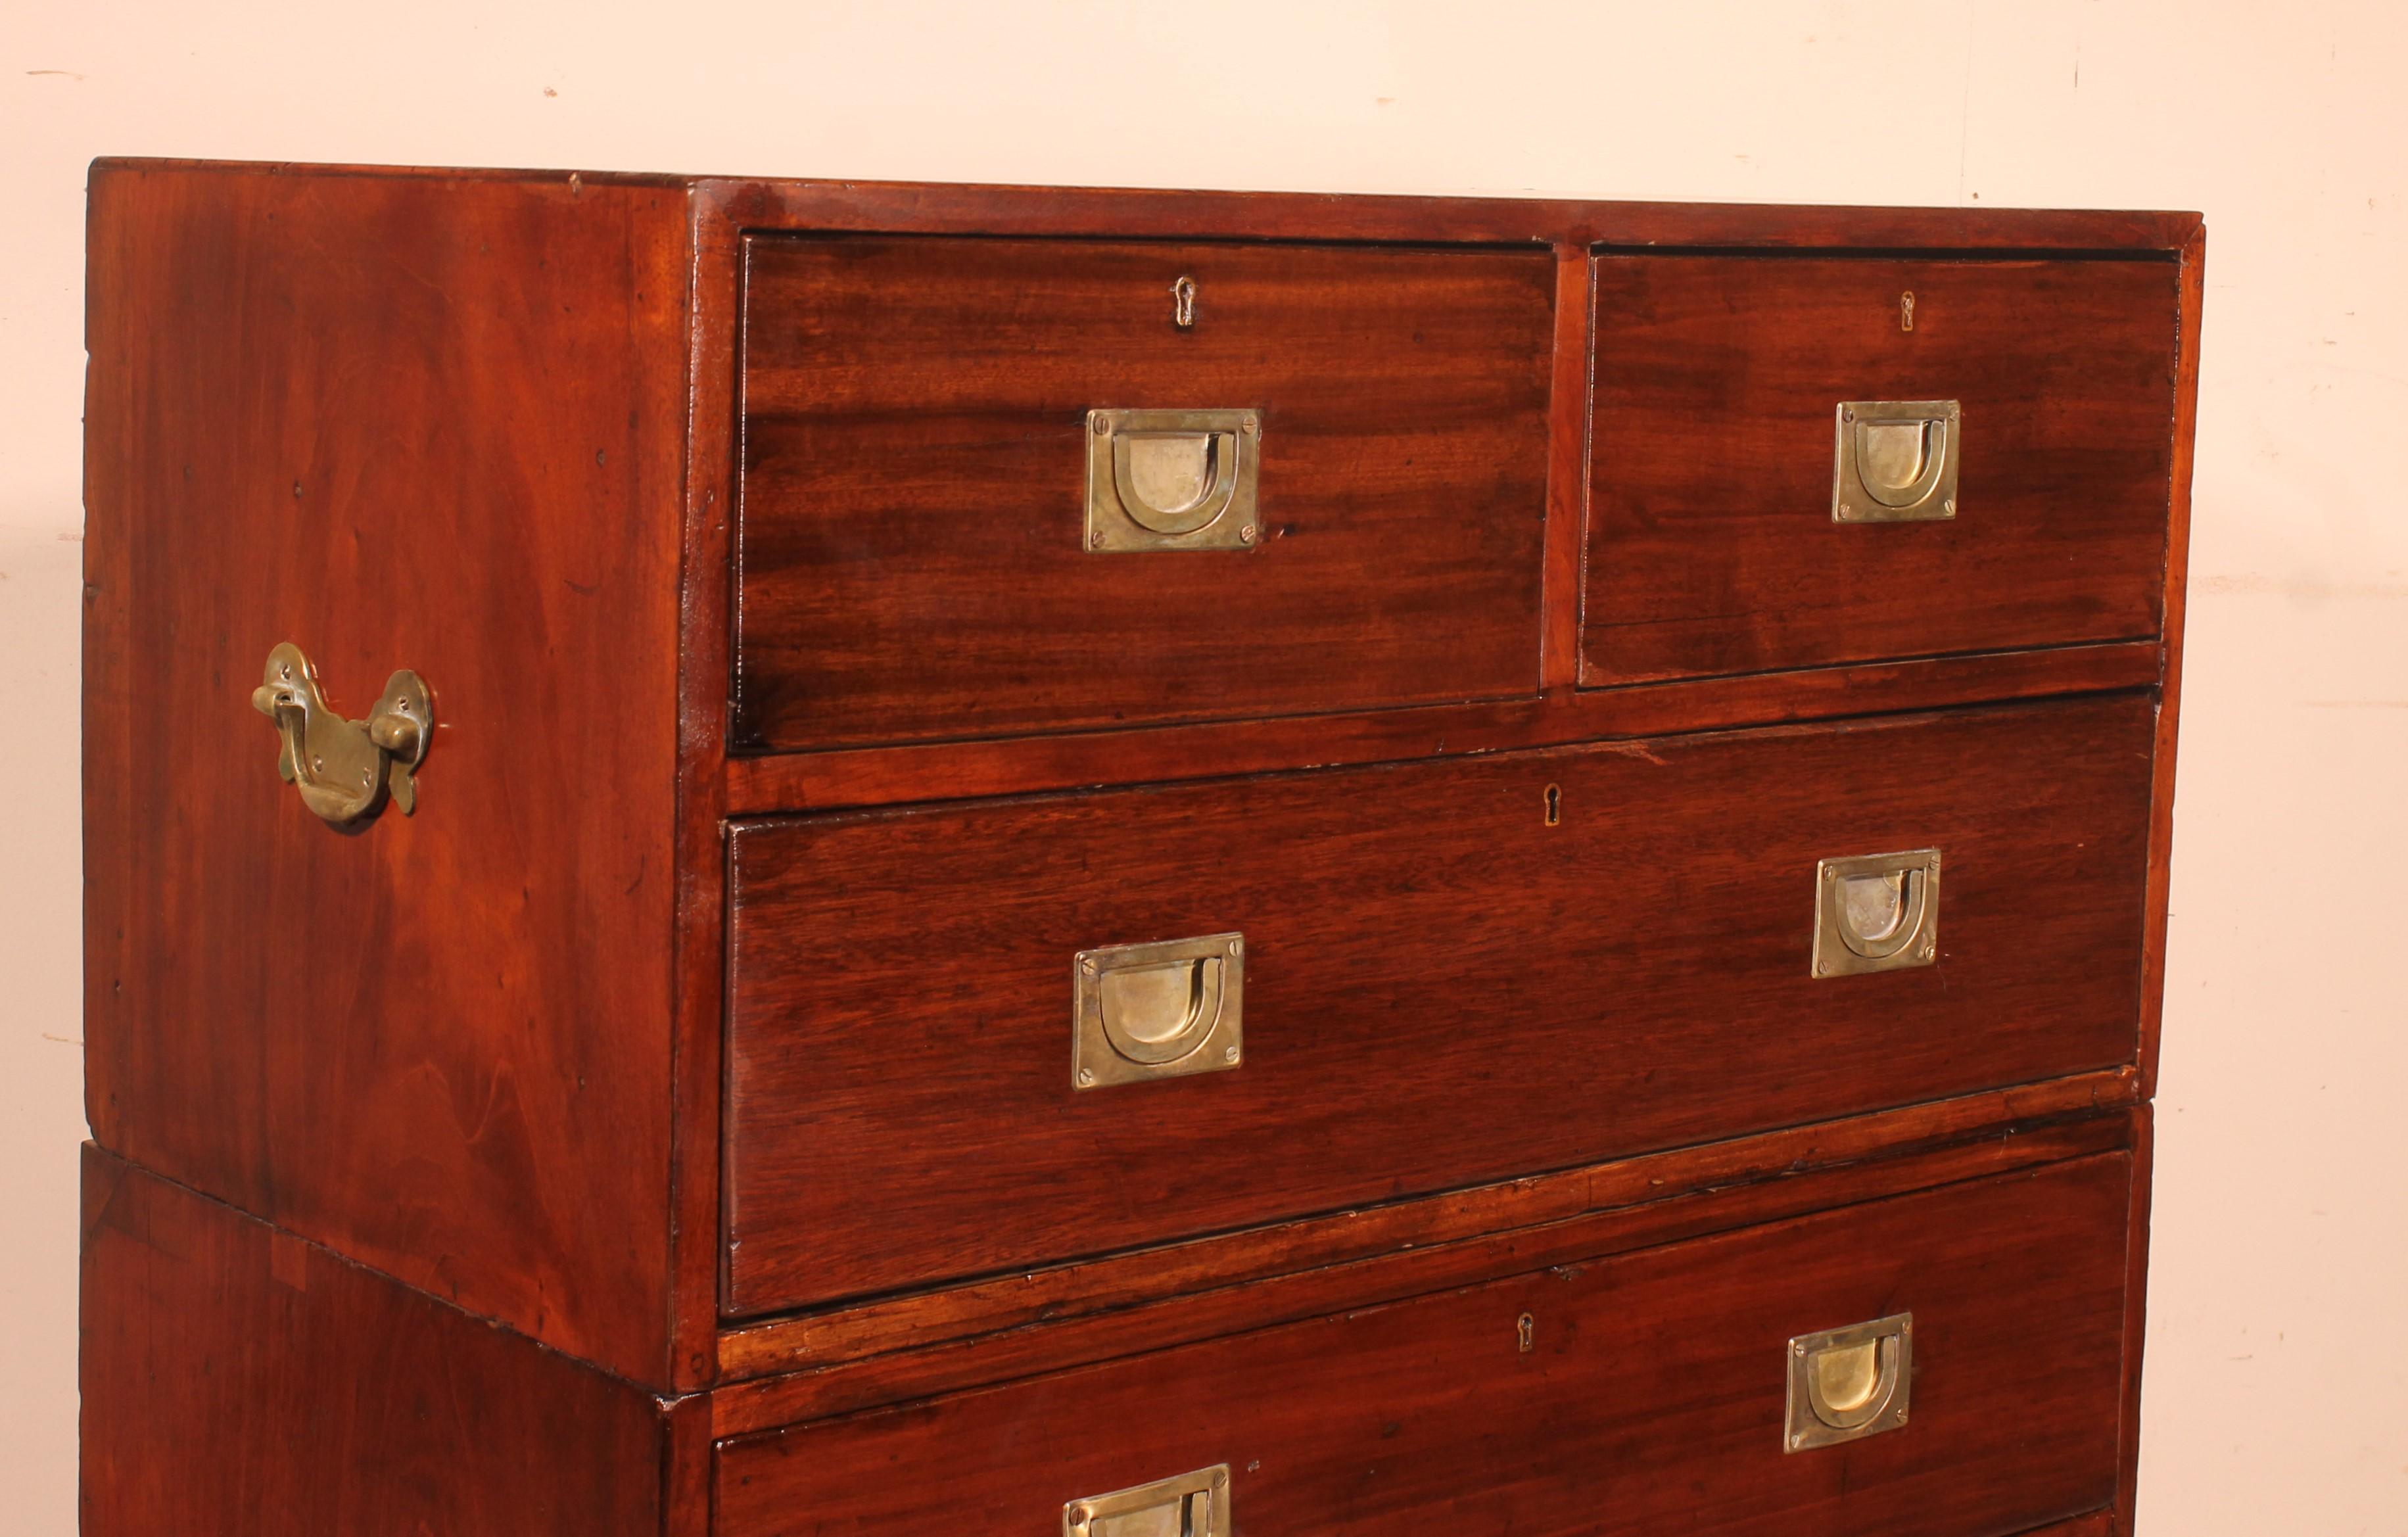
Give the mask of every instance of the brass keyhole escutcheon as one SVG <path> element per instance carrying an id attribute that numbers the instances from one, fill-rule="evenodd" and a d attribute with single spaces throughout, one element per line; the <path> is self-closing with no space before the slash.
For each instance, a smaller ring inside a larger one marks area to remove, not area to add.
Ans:
<path id="1" fill-rule="evenodd" d="M 1175 326 L 1180 329 L 1192 329 L 1195 323 L 1197 285 L 1193 276 L 1182 275 L 1173 283 L 1170 290 L 1174 300 L 1173 318 Z"/>
<path id="2" fill-rule="evenodd" d="M 1912 332 L 1914 328 L 1915 295 L 1911 290 L 1901 293 L 1899 300 L 1899 324 L 1902 332 Z"/>

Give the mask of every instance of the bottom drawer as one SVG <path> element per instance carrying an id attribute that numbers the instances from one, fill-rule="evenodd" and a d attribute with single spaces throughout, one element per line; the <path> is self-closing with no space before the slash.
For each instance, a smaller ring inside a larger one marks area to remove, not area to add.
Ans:
<path id="1" fill-rule="evenodd" d="M 1655 1533 L 2000 1537 L 2100 1509 L 2115 1498 L 2131 1156 L 2113 1153 L 922 1402 L 724 1443 L 716 1458 L 717 1530 L 730 1537 L 950 1531 L 1143 1537 Z M 1197 1480 L 1132 1500 L 1094 1499 L 1192 1473 Z M 1864 1337 L 1813 1337 L 1885 1320 Z"/>

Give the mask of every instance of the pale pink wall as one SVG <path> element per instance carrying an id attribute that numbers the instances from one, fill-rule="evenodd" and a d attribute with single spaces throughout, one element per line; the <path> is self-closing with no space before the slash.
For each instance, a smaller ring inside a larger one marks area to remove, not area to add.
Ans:
<path id="1" fill-rule="evenodd" d="M 1907 0 L 1429 5 L 1188 0 L 1176 4 L 423 4 L 374 7 L 12 0 L 0 25 L 0 1533 L 62 1537 L 72 1530 L 74 1144 L 79 1134 L 75 763 L 81 185 L 90 156 L 126 153 L 1031 181 L 1769 200 L 2202 208 L 2211 224 L 2189 677 L 2172 941 L 2143 1520 L 2153 1537 L 2391 1534 L 2408 1528 L 2408 1171 L 2396 1098 L 2408 1074 L 2399 873 L 2408 866 L 2408 531 L 2396 461 L 2408 398 L 2407 13 L 2393 4 Z"/>

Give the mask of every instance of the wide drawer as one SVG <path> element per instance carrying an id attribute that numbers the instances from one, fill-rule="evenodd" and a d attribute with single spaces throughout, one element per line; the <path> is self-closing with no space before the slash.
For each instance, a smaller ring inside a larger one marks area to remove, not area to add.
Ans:
<path id="1" fill-rule="evenodd" d="M 980 1274 L 2119 1064 L 2136 1053 L 2153 705 L 2129 696 L 1980 711 L 974 805 L 743 822 L 734 828 L 726 1159 L 728 1309 L 748 1314 Z M 1079 1061 L 1097 1063 L 1077 958 L 1103 947 L 1196 939 L 1197 990 L 1236 1010 L 1238 1029 L 1205 1035 L 1185 1076 L 1079 1085 Z M 1903 909 L 1936 850 L 1931 961 L 1913 948 L 1869 971 L 1824 925 L 1841 893 L 1880 900 L 1883 879 L 1823 861 L 1915 853 L 1895 888 Z"/>
<path id="2" fill-rule="evenodd" d="M 757 237 L 747 244 L 742 368 L 743 466 L 736 652 L 738 746 L 771 750 L 1359 708 L 1527 693 L 1536 687 L 1555 272 L 1546 251 L 986 239 Z"/>
<path id="3" fill-rule="evenodd" d="M 2131 1157 L 2115 1153 L 1021 1382 L 722 1444 L 716 1461 L 716 1530 L 729 1537 L 968 1530 L 1130 1537 L 1445 1531 L 1455 1537 L 1687 1531 L 1727 1537 L 1998 1537 L 2103 1507 L 2115 1496 Z M 1193 1473 L 1201 1498 L 1149 1511 L 1094 1498 Z M 1870 1339 L 1819 1338 L 1861 1324 Z"/>
<path id="4" fill-rule="evenodd" d="M 1582 681 L 1592 685 L 2153 636 L 2159 629 L 2172 458 L 2178 268 L 2152 260 L 1957 261 L 1829 257 L 1613 254 L 1596 259 L 1597 349 Z"/>

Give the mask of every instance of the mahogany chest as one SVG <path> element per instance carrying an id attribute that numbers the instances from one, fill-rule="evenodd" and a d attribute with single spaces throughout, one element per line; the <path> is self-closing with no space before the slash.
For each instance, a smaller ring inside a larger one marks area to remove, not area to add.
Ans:
<path id="1" fill-rule="evenodd" d="M 1450 200 L 101 162 L 91 185 L 85 683 L 88 1150 L 82 1331 L 87 1537 L 204 1533 L 692 1537 L 981 1532 L 1048 1537 L 2129 1532 L 2202 245 L 2196 215 Z"/>

